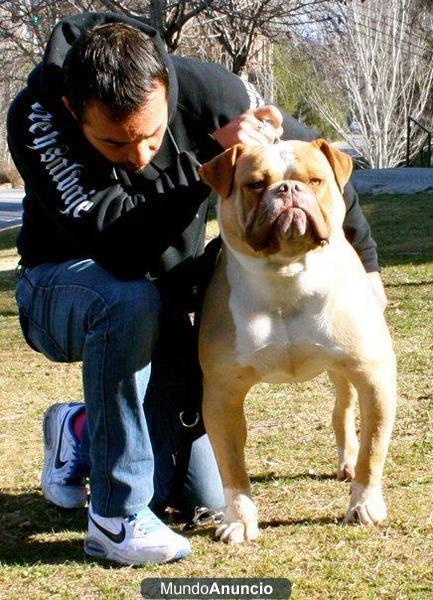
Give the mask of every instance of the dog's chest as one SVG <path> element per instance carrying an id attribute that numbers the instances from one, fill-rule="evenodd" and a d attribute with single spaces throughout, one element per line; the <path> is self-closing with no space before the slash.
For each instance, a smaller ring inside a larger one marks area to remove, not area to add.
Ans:
<path id="1" fill-rule="evenodd" d="M 271 289 L 268 293 L 263 289 L 258 289 L 255 294 L 250 294 L 238 287 L 231 295 L 230 306 L 235 328 L 235 341 L 237 358 L 242 365 L 254 367 L 264 382 L 275 383 L 308 380 L 329 367 L 342 352 L 333 338 L 332 329 L 325 302 L 307 300 L 295 305 L 290 301 L 290 288 L 286 289 L 287 298 Z"/>

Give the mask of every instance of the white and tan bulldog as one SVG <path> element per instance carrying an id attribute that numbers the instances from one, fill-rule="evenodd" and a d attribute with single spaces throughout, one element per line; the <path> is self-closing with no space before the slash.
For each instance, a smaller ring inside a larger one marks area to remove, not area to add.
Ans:
<path id="1" fill-rule="evenodd" d="M 244 458 L 246 431 L 243 403 L 248 390 L 258 382 L 280 383 L 306 381 L 327 370 L 336 390 L 336 400 L 333 417 L 338 456 L 337 479 L 353 479 L 349 509 L 344 521 L 368 525 L 385 520 L 387 512 L 381 489 L 381 479 L 395 414 L 396 398 L 396 367 L 392 344 L 382 311 L 369 283 L 366 273 L 355 251 L 345 238 L 342 226 L 345 213 L 342 191 L 351 174 L 352 162 L 348 156 L 333 149 L 324 139 L 312 142 L 286 141 L 271 145 L 246 146 L 238 144 L 201 167 L 201 178 L 219 193 L 218 219 L 223 241 L 223 253 L 205 297 L 200 335 L 200 359 L 204 376 L 204 419 L 218 462 L 226 494 L 225 518 L 215 533 L 223 542 L 236 543 L 255 539 L 258 535 L 257 511 L 252 499 Z M 356 397 L 359 401 L 361 421 L 360 445 L 357 440 L 354 412 Z"/>

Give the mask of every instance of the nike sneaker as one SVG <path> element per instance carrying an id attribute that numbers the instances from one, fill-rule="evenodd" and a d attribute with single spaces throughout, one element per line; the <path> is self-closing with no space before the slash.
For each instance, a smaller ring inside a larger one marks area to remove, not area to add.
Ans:
<path id="1" fill-rule="evenodd" d="M 107 518 L 95 514 L 90 503 L 88 510 L 88 532 L 85 540 L 84 549 L 87 555 L 98 558 L 104 558 L 125 565 L 154 565 L 178 560 L 190 554 L 191 548 L 189 541 L 181 535 L 177 534 L 159 520 L 151 510 L 147 507 L 138 513 L 127 517 L 117 517 Z"/>
<path id="2" fill-rule="evenodd" d="M 80 462 L 78 452 L 80 443 L 73 430 L 73 418 L 86 406 L 82 403 L 69 403 L 67 404 L 55 404 L 48 408 L 44 416 L 43 426 L 44 444 L 44 463 L 41 480 L 42 491 L 45 498 L 52 503 L 63 508 L 74 509 L 86 506 L 88 490 L 86 484 L 86 479 L 83 466 Z"/>

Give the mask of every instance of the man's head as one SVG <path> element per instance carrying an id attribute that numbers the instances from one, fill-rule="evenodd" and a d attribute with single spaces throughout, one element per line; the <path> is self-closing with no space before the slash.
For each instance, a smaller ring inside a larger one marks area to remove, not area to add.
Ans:
<path id="1" fill-rule="evenodd" d="M 161 56 L 152 39 L 140 30 L 123 23 L 111 23 L 96 28 L 83 34 L 69 51 L 64 64 L 64 102 L 79 123 L 87 140 L 110 161 L 130 171 L 136 171 L 146 166 L 160 147 L 167 126 L 168 112 L 168 73 Z"/>

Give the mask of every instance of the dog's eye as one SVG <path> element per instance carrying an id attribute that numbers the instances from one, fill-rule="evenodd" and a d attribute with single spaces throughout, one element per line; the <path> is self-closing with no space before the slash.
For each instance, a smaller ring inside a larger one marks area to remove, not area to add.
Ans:
<path id="1" fill-rule="evenodd" d="M 323 182 L 323 180 L 319 178 L 311 178 L 309 181 L 309 185 L 316 187 L 320 186 Z"/>
<path id="2" fill-rule="evenodd" d="M 259 190 L 264 188 L 265 186 L 265 181 L 263 180 L 259 180 L 257 181 L 253 181 L 247 184 L 247 187 L 250 189 L 255 190 Z"/>

